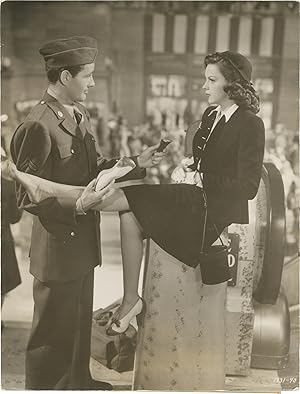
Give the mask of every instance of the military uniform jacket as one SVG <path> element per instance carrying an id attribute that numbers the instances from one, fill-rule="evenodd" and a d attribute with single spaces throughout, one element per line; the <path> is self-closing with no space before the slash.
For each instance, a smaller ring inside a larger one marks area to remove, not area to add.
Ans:
<path id="1" fill-rule="evenodd" d="M 1 177 L 1 293 L 2 295 L 7 293 L 16 287 L 21 283 L 21 279 L 16 256 L 13 236 L 11 230 L 10 225 L 18 222 L 22 215 L 22 211 L 17 208 L 14 186 L 14 182 Z"/>
<path id="2" fill-rule="evenodd" d="M 263 121 L 252 112 L 239 107 L 225 124 L 220 127 L 216 126 L 206 144 L 205 149 L 200 149 L 202 136 L 208 135 L 216 116 L 216 112 L 212 110 L 216 107 L 208 107 L 204 113 L 201 122 L 195 122 L 188 131 L 190 141 L 194 135 L 192 146 L 194 161 L 192 169 L 196 169 L 200 159 L 200 170 L 203 174 L 203 187 L 206 192 L 208 201 L 208 210 L 215 222 L 244 223 L 249 223 L 248 202 L 256 196 L 261 178 L 265 139 L 265 131 Z"/>
<path id="3" fill-rule="evenodd" d="M 35 106 L 25 120 L 14 133 L 11 145 L 11 151 L 12 157 L 19 170 L 62 184 L 85 186 L 102 170 L 113 166 L 117 159 L 109 160 L 104 159 L 96 150 L 95 141 L 91 131 L 88 112 L 83 105 L 77 105 L 84 118 L 79 127 L 62 104 L 46 93 L 42 101 Z M 30 254 L 30 272 L 41 281 L 67 281 L 76 279 L 85 274 L 101 262 L 100 231 L 100 216 L 98 212 L 90 211 L 85 215 L 75 215 L 77 195 L 66 198 L 50 198 L 37 205 L 31 203 L 23 187 L 17 184 L 17 196 L 18 206 L 34 214 Z M 145 175 L 145 171 L 136 167 L 125 179 L 133 179 L 140 178 Z"/>

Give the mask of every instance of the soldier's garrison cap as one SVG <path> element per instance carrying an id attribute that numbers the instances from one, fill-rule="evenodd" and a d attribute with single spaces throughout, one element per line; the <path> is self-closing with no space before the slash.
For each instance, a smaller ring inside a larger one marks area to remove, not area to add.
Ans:
<path id="1" fill-rule="evenodd" d="M 89 64 L 94 62 L 98 52 L 97 46 L 97 42 L 94 38 L 86 36 L 75 36 L 67 38 L 53 40 L 46 43 L 39 49 L 39 53 L 43 56 L 47 66 L 55 68 L 80 65 Z"/>

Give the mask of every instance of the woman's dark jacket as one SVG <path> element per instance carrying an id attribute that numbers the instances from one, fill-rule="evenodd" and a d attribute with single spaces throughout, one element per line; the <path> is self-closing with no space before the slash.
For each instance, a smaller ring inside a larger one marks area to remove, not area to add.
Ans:
<path id="1" fill-rule="evenodd" d="M 240 106 L 222 128 L 216 127 L 212 133 L 203 152 L 200 152 L 199 146 L 202 136 L 206 134 L 212 126 L 216 115 L 216 111 L 211 112 L 215 107 L 208 107 L 203 115 L 201 124 L 197 126 L 198 130 L 195 135 L 193 142 L 194 168 L 195 168 L 201 156 L 200 170 L 203 174 L 204 188 L 207 194 L 209 211 L 214 220 L 218 222 L 245 223 L 249 223 L 248 204 L 248 200 L 252 199 L 256 196 L 261 178 L 265 139 L 265 131 L 263 121 L 257 116 L 249 110 L 243 110 Z"/>

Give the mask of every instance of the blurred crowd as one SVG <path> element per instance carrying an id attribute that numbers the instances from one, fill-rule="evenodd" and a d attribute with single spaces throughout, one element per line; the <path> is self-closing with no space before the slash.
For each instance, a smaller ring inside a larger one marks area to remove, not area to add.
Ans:
<path id="1" fill-rule="evenodd" d="M 284 186 L 286 213 L 286 236 L 287 254 L 290 255 L 297 253 L 298 249 L 299 225 L 299 138 L 298 131 L 290 130 L 283 124 L 278 124 L 271 130 L 267 130 L 266 137 L 266 145 L 265 160 L 274 163 L 281 173 Z"/>
<path id="2" fill-rule="evenodd" d="M 172 129 L 168 130 L 162 126 L 155 125 L 150 120 L 138 126 L 129 127 L 127 120 L 121 115 L 110 118 L 107 124 L 107 138 L 103 141 L 104 147 L 109 157 L 130 156 L 139 155 L 145 148 L 159 143 L 161 139 L 171 139 L 173 143 L 168 146 L 166 158 L 156 167 L 152 168 L 147 171 L 147 176 L 145 182 L 155 184 L 169 183 L 170 179 L 170 174 L 182 158 L 184 154 L 184 144 L 185 134 L 184 130 L 176 129 Z"/>
<path id="3" fill-rule="evenodd" d="M 139 155 L 147 147 L 159 143 L 161 139 L 169 139 L 173 142 L 168 146 L 166 158 L 157 166 L 148 170 L 145 182 L 152 184 L 160 184 L 169 183 L 171 173 L 185 155 L 185 131 L 188 125 L 185 120 L 176 126 L 176 122 L 171 125 L 166 122 L 159 124 L 155 123 L 153 117 L 149 116 L 143 124 L 131 127 L 126 118 L 121 114 L 112 114 L 105 120 L 103 107 L 101 103 L 88 103 L 87 107 L 91 117 L 92 130 L 104 157 L 108 158 Z M 265 161 L 272 161 L 281 173 L 284 185 L 286 212 L 286 241 L 287 247 L 286 254 L 291 255 L 298 252 L 299 207 L 299 150 L 298 131 L 290 130 L 283 124 L 277 124 L 273 129 L 266 130 L 266 140 Z M 14 124 L 8 119 L 7 115 L 1 115 L 2 136 L 8 148 L 14 127 L 26 116 L 35 102 L 27 102 L 27 104 L 19 104 L 16 108 L 17 117 Z"/>

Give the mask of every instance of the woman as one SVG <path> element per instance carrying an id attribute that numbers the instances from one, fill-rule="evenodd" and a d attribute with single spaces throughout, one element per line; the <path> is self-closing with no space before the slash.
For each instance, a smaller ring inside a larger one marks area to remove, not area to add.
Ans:
<path id="1" fill-rule="evenodd" d="M 123 265 L 124 295 L 123 301 L 107 329 L 109 336 L 125 332 L 131 320 L 142 312 L 143 302 L 138 293 L 138 282 L 143 250 L 143 239 L 150 237 L 167 252 L 189 266 L 195 267 L 199 262 L 205 209 L 202 188 L 206 191 L 209 217 L 215 223 L 219 233 L 231 223 L 248 223 L 248 200 L 253 199 L 257 192 L 260 180 L 264 149 L 264 126 L 262 120 L 255 115 L 259 110 L 259 99 L 251 83 L 252 66 L 248 60 L 240 54 L 227 51 L 206 56 L 205 61 L 205 83 L 203 87 L 208 98 L 209 107 L 204 112 L 201 123 L 192 125 L 196 130 L 193 142 L 193 159 L 189 167 L 184 160 L 181 168 L 175 171 L 173 177 L 179 184 L 159 185 L 137 185 L 110 190 L 99 203 L 91 209 L 103 211 L 116 211 L 120 212 L 121 242 Z M 215 271 L 209 283 L 219 283 L 229 280 L 228 269 L 225 265 L 221 271 Z M 212 226 L 209 226 L 205 235 L 205 248 L 209 246 L 219 237 Z"/>

